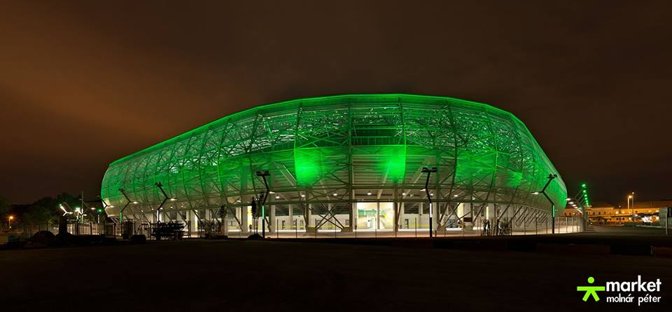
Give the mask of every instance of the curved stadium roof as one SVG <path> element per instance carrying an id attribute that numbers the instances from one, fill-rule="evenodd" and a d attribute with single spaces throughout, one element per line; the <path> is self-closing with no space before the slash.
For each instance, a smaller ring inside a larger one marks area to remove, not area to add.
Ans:
<path id="1" fill-rule="evenodd" d="M 432 166 L 438 169 L 430 184 L 436 202 L 463 202 L 517 205 L 549 210 L 550 206 L 543 196 L 533 196 L 531 192 L 541 190 L 549 174 L 558 172 L 524 124 L 512 114 L 489 105 L 447 97 L 395 94 L 364 94 L 331 96 L 293 100 L 259 106 L 230 115 L 110 163 L 102 182 L 101 197 L 109 206 L 107 213 L 114 216 L 127 200 L 120 190 L 124 190 L 130 200 L 139 202 L 133 209 L 156 209 L 165 198 L 155 183 L 160 182 L 168 195 L 176 200 L 174 209 L 196 209 L 226 206 L 239 206 L 252 196 L 264 190 L 263 182 L 254 174 L 258 170 L 268 170 L 270 188 L 279 195 L 268 203 L 319 202 L 345 203 L 372 200 L 360 194 L 374 193 L 375 201 L 424 201 L 422 196 L 411 197 L 405 195 L 424 188 L 422 166 Z M 566 193 L 564 182 L 559 177 L 552 182 L 547 191 L 558 208 L 565 207 Z"/>

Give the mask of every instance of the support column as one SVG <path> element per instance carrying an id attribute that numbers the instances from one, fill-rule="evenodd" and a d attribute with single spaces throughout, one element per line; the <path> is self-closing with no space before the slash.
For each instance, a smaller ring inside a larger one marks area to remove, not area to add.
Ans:
<path id="1" fill-rule="evenodd" d="M 379 200 L 376 204 L 376 219 L 374 231 L 375 229 L 376 231 L 380 229 L 380 202 Z"/>
<path id="2" fill-rule="evenodd" d="M 204 228 L 205 234 L 206 235 L 210 235 L 212 230 L 213 230 L 212 225 L 213 218 L 212 220 L 212 218 L 210 209 L 205 209 L 202 215 L 204 223 L 203 226 L 204 224 L 205 230 Z"/>
<path id="3" fill-rule="evenodd" d="M 227 235 L 228 237 L 229 228 L 229 224 L 227 218 L 228 214 L 228 210 L 225 210 L 225 214 L 220 211 L 220 215 L 222 227 L 221 229 L 222 231 L 221 235 Z M 226 209 L 228 208 L 223 206 L 219 209 Z"/>
<path id="4" fill-rule="evenodd" d="M 248 218 L 248 207 L 246 206 L 242 206 L 238 208 L 241 213 L 241 218 L 240 216 L 241 224 L 241 233 L 249 233 Z"/>
<path id="5" fill-rule="evenodd" d="M 188 231 L 187 232 L 187 237 L 191 237 L 192 231 L 191 211 L 192 210 L 189 210 L 185 213 L 187 221 L 186 219 L 185 221 L 187 224 Z"/>
<path id="6" fill-rule="evenodd" d="M 399 223 L 400 223 L 399 228 L 402 229 L 405 223 L 403 218 L 405 214 L 405 204 L 406 203 L 402 202 L 397 203 L 400 205 L 399 210 L 399 216 L 397 216 L 397 219 Z"/>
<path id="7" fill-rule="evenodd" d="M 193 225 L 192 227 L 192 231 L 196 233 L 197 237 L 200 237 L 199 232 L 200 234 L 200 228 L 199 223 L 200 219 L 198 215 L 194 212 L 190 210 L 191 215 L 190 220 Z"/>
<path id="8" fill-rule="evenodd" d="M 489 225 L 489 233 L 487 234 L 491 235 L 496 234 L 496 228 L 497 212 L 497 208 L 496 204 L 492 203 L 494 204 L 488 204 L 487 207 L 487 218 Z"/>
<path id="9" fill-rule="evenodd" d="M 402 222 L 400 218 L 400 208 L 401 210 L 400 203 L 398 197 L 398 191 L 396 183 L 393 192 L 393 210 L 394 214 L 393 219 L 394 220 L 393 224 L 395 236 L 395 238 L 400 227 L 400 223 Z"/>
<path id="10" fill-rule="evenodd" d="M 332 217 L 328 214 L 330 214 L 332 210 L 332 205 L 333 204 L 329 203 L 327 205 L 328 212 L 327 210 L 327 218 L 328 218 Z M 325 225 L 328 224 L 332 225 L 328 222 L 326 222 Z M 335 217 L 334 220 L 330 220 L 333 221 L 335 224 Z"/>
<path id="11" fill-rule="evenodd" d="M 438 235 L 439 217 L 439 212 L 440 203 L 438 202 L 433 202 L 432 205 L 432 223 L 434 224 L 430 224 L 434 233 Z"/>
<path id="12" fill-rule="evenodd" d="M 268 226 L 269 228 L 269 233 L 274 233 L 277 231 L 276 226 L 276 205 L 274 204 L 270 206 L 270 217 Z"/>
<path id="13" fill-rule="evenodd" d="M 417 228 L 419 229 L 423 229 L 423 218 L 425 206 L 425 202 L 420 202 L 418 207 L 417 222 Z"/>
<path id="14" fill-rule="evenodd" d="M 349 214 L 349 218 L 350 226 L 353 232 L 356 231 L 356 224 L 357 204 L 353 202 L 351 202 L 351 208 Z"/>
<path id="15" fill-rule="evenodd" d="M 168 214 L 168 210 L 167 212 L 166 209 L 163 209 L 161 210 L 162 222 L 166 222 L 173 221 Z"/>

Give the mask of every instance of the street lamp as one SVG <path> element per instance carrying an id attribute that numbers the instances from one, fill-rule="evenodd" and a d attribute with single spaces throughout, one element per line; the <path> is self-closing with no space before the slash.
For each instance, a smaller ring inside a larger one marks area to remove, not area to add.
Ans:
<path id="1" fill-rule="evenodd" d="M 265 203 L 270 192 L 266 177 L 270 176 L 270 174 L 268 170 L 259 170 L 261 171 L 256 171 L 256 175 L 262 177 L 266 190 L 261 200 L 262 220 L 262 238 L 265 238 L 265 207 Z"/>
<path id="2" fill-rule="evenodd" d="M 427 173 L 427 174 L 425 186 L 424 192 L 425 191 L 428 198 L 429 206 L 429 237 L 432 238 L 433 236 L 433 207 L 431 195 L 432 195 L 429 190 L 428 185 L 430 177 L 432 172 L 437 172 L 437 168 L 435 167 L 430 168 L 426 167 L 423 167 L 422 170 L 423 173 Z"/>
<path id="3" fill-rule="evenodd" d="M 547 200 L 548 200 L 551 205 L 552 211 L 552 234 L 555 234 L 555 204 L 551 199 L 546 192 L 547 187 L 548 187 L 553 179 L 557 178 L 557 174 L 549 174 L 548 179 L 548 180 L 544 186 L 541 191 L 538 191 L 531 193 L 535 195 L 542 194 L 543 194 Z"/>
<path id="4" fill-rule="evenodd" d="M 167 201 L 169 201 L 173 202 L 177 200 L 175 197 L 169 197 L 165 190 L 164 190 L 163 186 L 161 182 L 154 183 L 159 189 L 164 197 L 164 198 L 160 205 L 157 207 L 156 212 L 156 221 L 157 223 L 161 223 L 160 213 L 164 206 Z"/>
<path id="5" fill-rule="evenodd" d="M 63 216 L 64 216 L 70 213 L 70 212 L 66 210 L 66 208 L 62 205 L 64 204 L 59 204 L 59 208 L 64 212 Z"/>
<path id="6" fill-rule="evenodd" d="M 11 214 L 8 218 L 8 224 L 10 231 L 12 227 L 11 228 L 11 223 L 14 218 L 13 214 L 12 216 Z"/>
<path id="7" fill-rule="evenodd" d="M 634 222 L 634 192 L 630 192 L 632 193 L 628 195 L 627 200 L 628 198 L 627 202 L 629 213 L 630 211 L 632 221 Z"/>

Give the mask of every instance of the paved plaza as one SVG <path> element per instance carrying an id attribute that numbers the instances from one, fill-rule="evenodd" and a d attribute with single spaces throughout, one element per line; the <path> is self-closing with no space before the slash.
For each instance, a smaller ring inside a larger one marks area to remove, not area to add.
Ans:
<path id="1" fill-rule="evenodd" d="M 664 300 L 672 299 L 667 282 L 672 280 L 672 259 L 663 257 L 499 251 L 467 251 L 430 248 L 420 245 L 416 248 L 346 244 L 330 244 L 312 240 L 299 242 L 232 240 L 151 241 L 147 244 L 26 250 L 8 250 L 0 252 L 0 292 L 3 298 L 3 310 L 20 311 L 83 309 L 107 311 L 153 311 L 163 309 L 197 311 L 274 311 L 278 310 L 429 311 L 443 310 L 458 311 L 566 311 L 573 310 L 600 311 L 604 306 L 581 302 L 575 286 L 584 284 L 588 275 L 600 279 L 630 279 L 639 274 L 663 279 Z M 610 310 L 633 310 L 629 305 L 609 305 Z M 661 304 L 648 308 L 663 308 Z"/>

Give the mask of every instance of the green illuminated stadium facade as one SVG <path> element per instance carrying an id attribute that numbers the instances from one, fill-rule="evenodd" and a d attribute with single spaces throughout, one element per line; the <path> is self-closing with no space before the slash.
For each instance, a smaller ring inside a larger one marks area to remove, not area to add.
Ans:
<path id="1" fill-rule="evenodd" d="M 558 172 L 523 123 L 510 113 L 485 104 L 445 97 L 396 94 L 330 96 L 295 100 L 259 106 L 227 116 L 111 163 L 103 179 L 101 194 L 109 217 L 141 224 L 172 221 L 186 222 L 190 231 L 247 232 L 261 223 L 250 214 L 250 201 L 265 191 L 264 182 L 255 172 L 267 169 L 270 193 L 265 210 L 269 232 L 351 232 L 383 231 L 400 232 L 429 227 L 424 167 L 437 167 L 428 184 L 433 203 L 433 229 L 438 232 L 481 226 L 486 219 L 492 223 L 507 222 L 514 230 L 529 227 L 531 221 L 549 223 L 553 212 L 548 199 L 532 194 L 542 189 L 549 175 Z M 565 207 L 566 187 L 559 176 L 550 183 L 547 192 L 558 210 Z"/>

